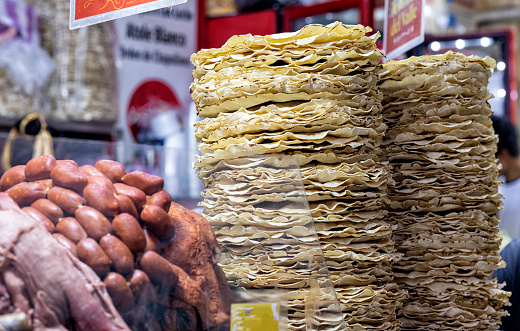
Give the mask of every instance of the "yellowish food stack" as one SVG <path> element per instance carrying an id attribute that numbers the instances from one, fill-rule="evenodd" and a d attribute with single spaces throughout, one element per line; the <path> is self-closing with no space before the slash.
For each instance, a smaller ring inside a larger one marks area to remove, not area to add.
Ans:
<path id="1" fill-rule="evenodd" d="M 389 220 L 397 227 L 393 236 L 397 249 L 405 255 L 393 268 L 398 285 L 409 292 L 409 296 L 399 314 L 404 330 L 497 330 L 508 296 L 491 276 L 493 271 L 504 266 L 498 253 L 501 238 L 498 232 L 498 211 L 501 205 L 497 164 L 495 158 L 497 140 L 490 121 L 491 110 L 487 100 L 492 97 L 486 89 L 495 61 L 489 58 L 467 57 L 461 54 L 449 52 L 444 55 L 415 57 L 402 61 L 385 63 L 380 73 L 380 89 L 384 95 L 384 119 L 389 128 L 383 145 L 385 156 L 391 164 L 395 186 L 390 187 L 389 194 L 391 201 Z"/>
<path id="2" fill-rule="evenodd" d="M 281 287 L 289 289 L 289 328 L 295 330 L 306 328 L 305 314 L 309 296 L 308 274 L 298 272 L 301 256 L 307 252 L 314 233 L 313 220 L 347 327 L 351 330 L 397 330 L 400 326 L 395 313 L 404 294 L 393 281 L 392 265 L 400 258 L 391 239 L 392 227 L 385 221 L 388 202 L 387 186 L 392 183 L 388 166 L 380 161 L 380 144 L 386 130 L 382 117 L 381 94 L 377 89 L 378 76 L 374 73 L 382 56 L 375 43 L 379 35 L 366 36 L 372 29 L 361 26 L 347 26 L 337 22 L 328 26 L 310 25 L 296 32 L 264 36 L 243 35 L 233 37 L 219 49 L 202 50 L 192 57 L 195 81 L 191 87 L 192 97 L 203 120 L 196 124 L 196 136 L 201 154 L 196 163 L 197 171 L 207 188 L 204 194 L 205 215 L 212 224 L 218 227 L 216 234 L 223 247 L 223 269 L 232 285 L 256 288 Z M 341 328 L 331 314 L 324 313 L 310 323 L 321 329 Z M 306 211 L 294 185 L 302 180 L 312 217 L 304 217 Z M 293 156 L 299 163 L 301 174 L 283 158 L 274 155 Z"/>

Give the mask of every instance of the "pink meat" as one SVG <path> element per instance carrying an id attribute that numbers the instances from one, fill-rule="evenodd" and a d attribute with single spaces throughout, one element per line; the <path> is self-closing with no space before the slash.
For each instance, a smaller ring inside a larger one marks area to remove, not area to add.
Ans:
<path id="1" fill-rule="evenodd" d="M 20 210 L 7 194 L 0 192 L 0 314 L 13 312 L 23 312 L 27 314 L 34 329 L 57 330 L 75 329 L 79 331 L 84 330 L 109 331 L 130 330 L 116 310 L 102 282 L 92 270 L 76 258 L 47 232 L 39 227 L 35 220 Z"/>

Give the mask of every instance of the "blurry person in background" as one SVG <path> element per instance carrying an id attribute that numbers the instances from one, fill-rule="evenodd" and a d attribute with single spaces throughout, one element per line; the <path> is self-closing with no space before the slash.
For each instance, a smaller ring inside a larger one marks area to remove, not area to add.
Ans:
<path id="1" fill-rule="evenodd" d="M 499 226 L 504 236 L 504 245 L 510 241 L 520 236 L 520 159 L 517 138 L 517 133 L 515 127 L 507 118 L 495 116 L 492 115 L 493 127 L 499 139 L 498 144 L 497 157 L 502 167 L 500 171 L 500 175 L 505 185 L 499 187 L 499 191 L 504 197 L 504 203 L 503 210 L 499 212 L 501 219 Z"/>
<path id="2" fill-rule="evenodd" d="M 517 135 L 515 127 L 507 118 L 492 116 L 493 125 L 495 132 L 498 136 L 499 140 L 498 144 L 497 157 L 502 166 L 500 173 L 504 185 L 499 187 L 499 191 L 504 197 L 504 209 L 499 212 L 501 219 L 499 225 L 504 237 L 503 246 L 508 245 L 501 250 L 500 254 L 502 258 L 507 264 L 505 268 L 496 270 L 493 275 L 499 283 L 506 283 L 504 290 L 511 292 L 510 302 L 511 306 L 505 307 L 510 316 L 502 318 L 502 326 L 500 329 L 504 331 L 516 331 L 520 330 L 520 307 L 519 303 L 520 279 L 520 160 L 517 139 Z"/>

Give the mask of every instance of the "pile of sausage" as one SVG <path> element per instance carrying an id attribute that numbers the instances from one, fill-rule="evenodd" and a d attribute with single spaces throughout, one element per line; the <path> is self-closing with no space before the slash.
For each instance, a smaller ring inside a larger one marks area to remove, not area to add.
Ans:
<path id="1" fill-rule="evenodd" d="M 6 171 L 0 179 L 0 191 L 5 192 L 27 213 L 31 216 L 60 243 L 68 248 L 70 252 L 94 270 L 104 283 L 116 307 L 132 329 L 147 330 L 178 330 L 213 329 L 226 322 L 229 315 L 230 292 L 223 274 L 217 264 L 220 252 L 215 237 L 209 224 L 203 217 L 172 202 L 171 196 L 163 189 L 164 183 L 162 178 L 139 171 L 127 173 L 122 165 L 115 161 L 101 160 L 93 166 L 87 165 L 79 167 L 73 160 L 56 160 L 53 156 L 45 155 L 31 160 L 25 165 L 16 166 Z"/>

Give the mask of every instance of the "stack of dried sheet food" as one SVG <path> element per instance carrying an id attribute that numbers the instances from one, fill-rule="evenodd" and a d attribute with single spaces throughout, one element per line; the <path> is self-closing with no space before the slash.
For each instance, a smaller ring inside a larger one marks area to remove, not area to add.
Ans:
<path id="1" fill-rule="evenodd" d="M 253 155 L 279 153 L 295 157 L 299 162 L 306 195 L 347 326 L 354 330 L 396 330 L 399 326 L 395 313 L 403 294 L 393 281 L 392 265 L 399 257 L 390 238 L 392 229 L 384 220 L 388 201 L 387 186 L 391 181 L 387 165 L 379 161 L 380 144 L 386 128 L 382 121 L 381 94 L 377 88 L 378 78 L 374 72 L 382 56 L 375 44 L 378 34 L 366 36 L 371 30 L 362 26 L 346 26 L 337 22 L 327 26 L 310 25 L 297 32 L 263 36 L 234 36 L 220 49 L 202 50 L 192 57 L 195 81 L 191 87 L 192 97 L 203 120 L 196 125 L 196 136 L 201 154 L 196 163 L 200 176 L 208 187 L 203 204 L 208 220 L 219 226 L 228 226 L 225 239 L 221 229 L 216 233 L 222 244 L 251 245 L 255 241 L 292 236 L 302 242 L 310 235 L 299 228 L 290 208 L 282 208 L 274 214 L 263 206 L 273 203 L 291 204 L 294 192 L 290 185 L 284 186 L 285 180 L 294 180 L 296 175 L 277 171 L 277 167 L 270 166 L 253 175 L 250 168 L 256 167 Z M 229 280 L 240 284 L 253 284 L 264 271 L 259 259 L 235 255 L 229 262 L 240 266 L 242 278 L 224 266 Z M 305 285 L 304 277 L 294 278 L 292 268 L 297 265 L 293 258 L 288 270 L 270 271 L 274 276 L 261 286 L 279 286 L 282 273 L 293 290 Z M 277 258 L 280 252 L 277 248 L 266 259 Z M 298 320 L 295 327 L 303 327 L 302 321 Z M 286 228 L 278 227 L 279 222 L 285 223 Z M 244 158 L 239 162 L 230 160 Z"/>
<path id="2" fill-rule="evenodd" d="M 495 61 L 489 58 L 468 57 L 461 54 L 449 52 L 443 55 L 415 57 L 402 61 L 385 63 L 380 74 L 380 89 L 384 93 L 383 116 L 389 128 L 383 146 L 392 167 L 395 185 L 390 188 L 391 209 L 389 217 L 397 226 L 393 237 L 399 252 L 405 253 L 403 259 L 393 267 L 398 285 L 408 290 L 409 296 L 399 314 L 405 330 L 497 330 L 504 312 L 501 307 L 507 303 L 507 295 L 491 276 L 494 270 L 503 266 L 498 250 L 501 239 L 498 230 L 498 211 L 501 204 L 498 189 L 499 181 L 495 154 L 497 141 L 490 121 L 491 110 L 487 101 L 491 96 L 486 88 Z"/>

